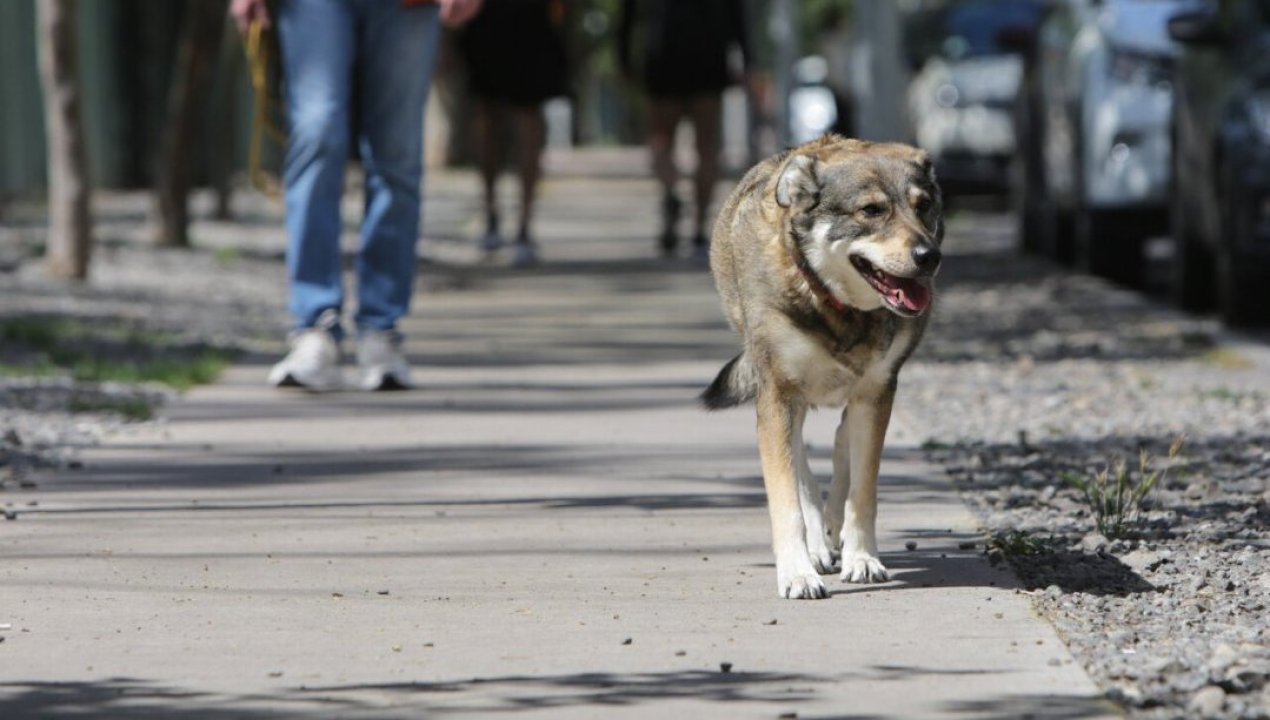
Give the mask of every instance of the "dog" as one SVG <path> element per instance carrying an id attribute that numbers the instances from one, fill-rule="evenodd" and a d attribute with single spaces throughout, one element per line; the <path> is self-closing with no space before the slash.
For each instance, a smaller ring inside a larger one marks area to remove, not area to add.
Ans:
<path id="1" fill-rule="evenodd" d="M 710 411 L 756 401 L 758 445 L 771 522 L 779 596 L 792 599 L 820 599 L 828 596 L 821 574 L 832 573 L 839 558 L 844 582 L 886 582 L 889 574 L 878 556 L 875 528 L 879 466 L 900 368 L 919 343 L 931 312 L 943 238 L 942 195 L 926 152 L 898 143 L 872 143 L 831 134 L 760 162 L 747 173 L 722 207 L 713 230 L 710 265 L 729 323 L 742 336 L 743 350 L 725 365 L 699 399 Z M 817 406 L 844 407 L 834 443 L 832 484 L 823 514 L 820 487 L 810 470 L 802 434 L 806 412 Z"/>

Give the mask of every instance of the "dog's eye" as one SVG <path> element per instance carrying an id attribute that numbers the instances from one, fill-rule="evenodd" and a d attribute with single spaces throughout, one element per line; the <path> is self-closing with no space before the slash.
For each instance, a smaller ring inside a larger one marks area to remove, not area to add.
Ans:
<path id="1" fill-rule="evenodd" d="M 924 196 L 917 199 L 914 205 L 915 211 L 920 214 L 925 214 L 932 208 L 933 202 L 929 197 Z"/>
<path id="2" fill-rule="evenodd" d="M 886 214 L 887 210 L 886 206 L 881 203 L 870 203 L 859 208 L 856 212 L 865 218 L 874 219 L 879 218 Z"/>

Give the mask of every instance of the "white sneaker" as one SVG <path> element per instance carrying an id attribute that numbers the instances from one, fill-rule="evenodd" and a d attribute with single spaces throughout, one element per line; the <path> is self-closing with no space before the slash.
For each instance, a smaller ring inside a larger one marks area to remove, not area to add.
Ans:
<path id="1" fill-rule="evenodd" d="M 296 332 L 290 340 L 291 350 L 285 358 L 273 366 L 268 377 L 268 383 L 276 387 L 298 387 L 317 392 L 333 390 L 342 386 L 341 360 L 339 346 L 329 331 L 323 328 L 315 327 Z"/>
<path id="2" fill-rule="evenodd" d="M 368 391 L 409 389 L 411 386 L 409 366 L 402 350 L 402 335 L 395 331 L 370 330 L 360 332 L 357 353 L 360 376 L 359 385 L 362 390 Z"/>

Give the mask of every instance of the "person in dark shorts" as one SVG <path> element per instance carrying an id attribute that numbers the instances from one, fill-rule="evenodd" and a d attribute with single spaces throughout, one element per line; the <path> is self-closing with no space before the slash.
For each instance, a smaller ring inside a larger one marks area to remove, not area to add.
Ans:
<path id="1" fill-rule="evenodd" d="M 484 4 L 479 14 L 465 27 L 458 43 L 466 65 L 469 89 L 476 102 L 474 132 L 476 158 L 481 178 L 487 230 L 481 241 L 482 250 L 492 254 L 503 246 L 495 190 L 501 166 L 501 142 L 505 119 L 510 116 L 516 137 L 516 164 L 520 182 L 521 200 L 513 266 L 530 266 L 539 260 L 531 229 L 537 184 L 541 176 L 541 157 L 547 133 L 541 105 L 548 99 L 567 94 L 567 65 L 563 35 L 565 0 L 494 0 Z"/>
<path id="2" fill-rule="evenodd" d="M 673 158 L 674 134 L 680 121 L 686 118 L 693 126 L 698 164 L 694 176 L 693 254 L 703 260 L 708 254 L 707 215 L 719 173 L 720 114 L 722 90 L 739 79 L 731 61 L 733 49 L 738 50 L 742 69 L 748 68 L 750 57 L 743 0 L 623 0 L 618 33 L 619 62 L 625 75 L 641 84 L 648 96 L 649 145 L 653 170 L 663 189 L 660 247 L 664 255 L 674 255 L 678 242 L 676 227 L 682 204 L 675 190 L 680 175 Z"/>

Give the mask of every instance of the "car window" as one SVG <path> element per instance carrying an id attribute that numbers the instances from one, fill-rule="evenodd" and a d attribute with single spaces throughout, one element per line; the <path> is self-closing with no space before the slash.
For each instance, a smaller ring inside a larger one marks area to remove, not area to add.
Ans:
<path id="1" fill-rule="evenodd" d="M 1008 51 L 997 42 L 1001 31 L 1011 27 L 1036 27 L 1042 7 L 1038 2 L 969 2 L 953 6 L 947 10 L 943 23 L 945 36 L 940 46 L 940 53 L 953 59 L 989 55 L 1002 54 Z"/>

